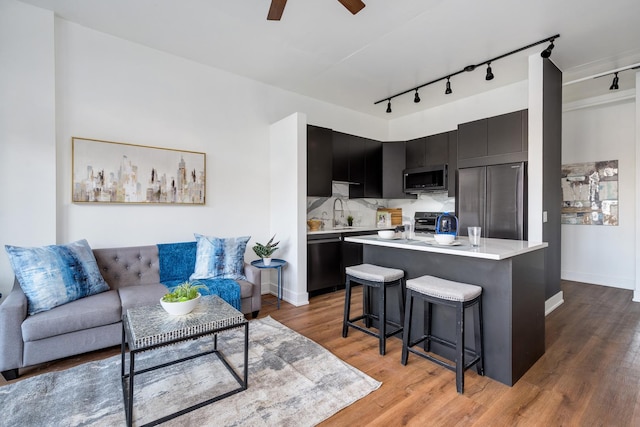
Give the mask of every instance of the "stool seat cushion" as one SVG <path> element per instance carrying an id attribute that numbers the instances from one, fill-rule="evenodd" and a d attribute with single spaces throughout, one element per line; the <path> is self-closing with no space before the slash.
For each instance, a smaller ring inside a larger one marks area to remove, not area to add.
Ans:
<path id="1" fill-rule="evenodd" d="M 346 274 L 353 277 L 374 282 L 390 282 L 398 280 L 404 277 L 404 271 L 397 269 L 383 267 L 370 264 L 361 264 L 346 268 Z"/>
<path id="2" fill-rule="evenodd" d="M 428 275 L 405 281 L 407 288 L 425 295 L 446 300 L 463 302 L 471 300 L 481 295 L 483 289 L 479 286 L 448 280 Z"/>

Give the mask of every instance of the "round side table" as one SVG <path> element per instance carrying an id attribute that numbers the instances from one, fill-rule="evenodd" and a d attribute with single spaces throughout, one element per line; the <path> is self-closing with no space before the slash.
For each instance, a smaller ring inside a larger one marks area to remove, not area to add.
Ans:
<path id="1" fill-rule="evenodd" d="M 280 305 L 280 301 L 282 298 L 282 268 L 288 263 L 282 259 L 272 258 L 270 265 L 265 265 L 262 259 L 253 261 L 252 260 L 251 265 L 261 269 L 277 269 L 277 308 L 279 311 Z"/>

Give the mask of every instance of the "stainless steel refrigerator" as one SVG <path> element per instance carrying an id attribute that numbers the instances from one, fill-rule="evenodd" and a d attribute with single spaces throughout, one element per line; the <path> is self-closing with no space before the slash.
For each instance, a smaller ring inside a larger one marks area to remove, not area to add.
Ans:
<path id="1" fill-rule="evenodd" d="M 456 194 L 456 211 L 459 221 L 459 235 L 467 235 L 467 226 L 482 226 L 481 233 L 482 237 L 522 240 L 527 240 L 527 173 L 526 162 L 458 169 Z"/>

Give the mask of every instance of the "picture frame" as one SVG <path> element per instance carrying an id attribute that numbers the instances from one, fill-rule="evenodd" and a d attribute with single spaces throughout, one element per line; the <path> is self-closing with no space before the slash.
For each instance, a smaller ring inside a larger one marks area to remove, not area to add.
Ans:
<path id="1" fill-rule="evenodd" d="M 72 137 L 72 203 L 145 204 L 204 205 L 206 194 L 206 154 L 202 152 L 188 151 L 77 137 Z"/>

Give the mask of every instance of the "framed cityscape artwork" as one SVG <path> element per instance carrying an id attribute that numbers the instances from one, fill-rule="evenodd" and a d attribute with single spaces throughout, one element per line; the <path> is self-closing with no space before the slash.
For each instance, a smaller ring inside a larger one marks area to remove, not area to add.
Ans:
<path id="1" fill-rule="evenodd" d="M 614 226 L 618 225 L 618 160 L 602 161 L 562 165 L 562 185 L 563 201 L 561 211 L 561 224 L 598 225 L 609 225 Z"/>
<path id="2" fill-rule="evenodd" d="M 125 203 L 148 204 L 205 205 L 206 183 L 206 153 L 178 150 L 73 137 L 72 142 L 72 202 L 77 203 Z"/>

